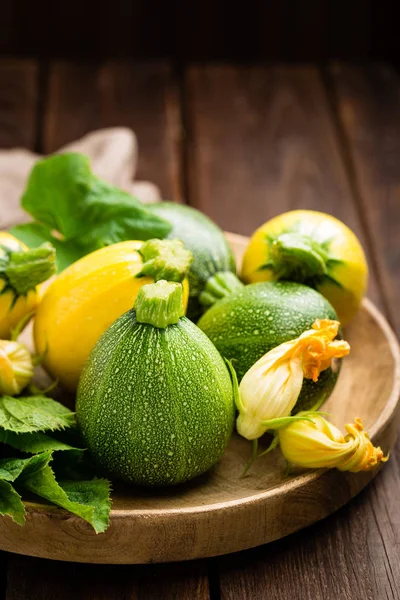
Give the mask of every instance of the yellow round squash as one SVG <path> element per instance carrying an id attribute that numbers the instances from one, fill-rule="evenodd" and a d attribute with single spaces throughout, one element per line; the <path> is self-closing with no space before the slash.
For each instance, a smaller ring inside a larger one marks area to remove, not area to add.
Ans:
<path id="1" fill-rule="evenodd" d="M 88 357 L 99 338 L 117 318 L 132 308 L 137 295 L 142 286 L 160 279 L 168 279 L 181 282 L 190 264 L 191 253 L 183 249 L 182 243 L 175 240 L 152 240 L 148 242 L 128 241 L 114 244 L 91 253 L 74 263 L 59 275 L 46 291 L 37 310 L 34 326 L 34 339 L 37 353 L 43 356 L 43 364 L 49 374 L 60 381 L 63 386 L 72 392 L 76 391 L 81 372 Z M 186 310 L 189 291 L 187 279 L 183 279 L 184 306 Z"/>
<path id="2" fill-rule="evenodd" d="M 368 268 L 365 255 L 358 238 L 344 223 L 330 215 L 316 211 L 304 210 L 295 210 L 280 215 L 263 224 L 252 236 L 244 256 L 241 275 L 244 282 L 249 283 L 274 280 L 290 280 L 307 284 L 316 289 L 328 299 L 336 311 L 340 321 L 344 325 L 350 321 L 355 314 L 366 291 L 368 279 Z"/>

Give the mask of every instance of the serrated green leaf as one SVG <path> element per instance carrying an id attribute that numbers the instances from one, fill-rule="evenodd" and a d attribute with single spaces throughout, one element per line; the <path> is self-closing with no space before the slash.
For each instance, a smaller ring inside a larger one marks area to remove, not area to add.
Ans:
<path id="1" fill-rule="evenodd" d="M 111 486 L 108 480 L 100 478 L 95 478 L 88 481 L 61 481 L 60 485 L 63 489 L 71 502 L 78 503 L 82 505 L 86 505 L 93 508 L 93 515 L 91 523 L 97 533 L 103 532 L 108 528 L 111 504 L 110 496 Z"/>
<path id="2" fill-rule="evenodd" d="M 48 430 L 52 431 L 72 427 L 76 424 L 74 413 L 56 401 L 44 396 L 36 396 L 15 398 L 7 396 L 0 397 L 0 428 L 18 433 L 28 433 Z"/>
<path id="3" fill-rule="evenodd" d="M 71 451 L 80 450 L 80 449 L 65 443 L 57 440 L 50 436 L 40 432 L 28 433 L 17 433 L 0 429 L 0 442 L 8 445 L 23 452 L 30 454 L 38 454 L 47 451 Z"/>
<path id="4" fill-rule="evenodd" d="M 13 482 L 20 474 L 22 472 L 25 461 L 24 459 L 11 459 L 5 458 L 7 459 L 0 459 L 0 480 L 3 480 Z"/>
<path id="5" fill-rule="evenodd" d="M 25 509 L 21 498 L 12 485 L 8 481 L 0 480 L 0 515 L 9 515 L 18 525 L 23 525 L 25 521 Z"/>
<path id="6" fill-rule="evenodd" d="M 51 458 L 51 452 L 46 452 L 44 453 L 27 458 L 8 458 L 0 460 L 0 480 L 4 480 L 13 482 L 25 471 L 28 473 L 32 473 L 35 469 L 41 468 L 47 464 Z"/>
<path id="7" fill-rule="evenodd" d="M 104 532 L 108 525 L 111 505 L 110 496 L 110 484 L 107 480 L 95 478 L 91 480 L 79 481 L 67 481 L 57 482 L 56 477 L 50 465 L 52 458 L 52 452 L 44 452 L 25 459 L 0 459 L 0 515 L 9 514 L 16 522 L 23 524 L 25 511 L 20 497 L 16 490 L 12 487 L 10 482 L 14 482 L 18 490 L 27 490 L 44 499 L 65 509 L 90 523 L 97 533 Z"/>
<path id="8" fill-rule="evenodd" d="M 110 484 L 107 480 L 95 478 L 89 481 L 71 481 L 57 482 L 53 471 L 48 463 L 42 468 L 30 474 L 22 473 L 18 481 L 19 486 L 75 514 L 90 523 L 97 533 L 105 531 L 108 525 L 111 505 L 110 496 Z"/>
<path id="9" fill-rule="evenodd" d="M 84 247 L 100 246 L 131 239 L 145 240 L 157 237 L 165 237 L 171 229 L 171 224 L 146 208 L 143 204 L 129 194 L 101 180 L 91 172 L 89 160 L 86 156 L 76 153 L 67 153 L 48 157 L 37 162 L 31 172 L 22 200 L 22 206 L 36 221 L 45 226 L 51 231 L 55 230 L 59 232 L 63 240 L 71 240 L 79 246 Z"/>

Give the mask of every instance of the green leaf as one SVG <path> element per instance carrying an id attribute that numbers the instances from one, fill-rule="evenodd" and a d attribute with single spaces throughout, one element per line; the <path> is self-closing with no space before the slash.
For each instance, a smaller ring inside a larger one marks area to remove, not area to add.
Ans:
<path id="1" fill-rule="evenodd" d="M 11 459 L 5 458 L 7 459 L 0 459 L 0 480 L 4 480 L 13 482 L 20 474 L 22 472 L 25 459 Z"/>
<path id="2" fill-rule="evenodd" d="M 23 488 L 75 514 L 90 523 L 97 533 L 105 531 L 108 525 L 111 505 L 110 496 L 110 484 L 107 480 L 95 478 L 89 481 L 71 481 L 57 482 L 53 471 L 48 462 L 44 467 L 27 475 L 23 473 L 18 482 Z"/>
<path id="3" fill-rule="evenodd" d="M 37 455 L 27 458 L 8 458 L 0 460 L 0 480 L 4 480 L 13 482 L 26 470 L 31 472 L 38 468 L 42 468 L 51 458 L 51 452 L 47 452 L 42 454 Z"/>
<path id="4" fill-rule="evenodd" d="M 17 433 L 0 429 L 0 442 L 8 445 L 13 448 L 29 454 L 38 454 L 49 450 L 52 451 L 73 451 L 80 449 L 57 440 L 50 436 L 40 432 L 28 433 Z"/>
<path id="5" fill-rule="evenodd" d="M 9 515 L 14 521 L 20 525 L 23 525 L 25 521 L 25 509 L 20 496 L 9 482 L 0 480 L 0 515 Z"/>
<path id="6" fill-rule="evenodd" d="M 52 235 L 50 229 L 44 225 L 35 222 L 15 226 L 10 229 L 11 234 L 31 248 L 39 247 L 43 242 L 50 242 L 54 247 L 56 251 L 56 257 L 57 271 L 60 272 L 70 265 L 89 253 L 97 249 L 98 246 L 79 246 L 76 242 L 59 240 Z"/>
<path id="7" fill-rule="evenodd" d="M 123 191 L 104 182 L 92 174 L 89 161 L 86 156 L 75 153 L 50 156 L 38 162 L 32 169 L 22 200 L 22 206 L 35 220 L 60 233 L 65 240 L 72 240 L 82 246 L 103 245 L 131 239 L 146 240 L 155 237 L 165 237 L 171 229 L 171 224 L 146 209 L 139 201 Z"/>
<path id="8" fill-rule="evenodd" d="M 97 533 L 105 531 L 108 525 L 111 505 L 110 496 L 110 484 L 107 480 L 95 478 L 87 481 L 67 481 L 57 482 L 54 472 L 50 465 L 52 458 L 52 452 L 47 451 L 25 459 L 0 459 L 0 514 L 9 514 L 22 525 L 24 512 L 21 498 L 9 483 L 14 481 L 18 491 L 27 490 L 44 499 L 65 509 L 89 522 Z"/>
<path id="9" fill-rule="evenodd" d="M 110 495 L 111 487 L 109 480 L 99 478 L 95 478 L 88 481 L 61 481 L 60 485 L 68 497 L 69 501 L 87 506 L 93 509 L 92 517 L 89 521 L 92 525 L 97 533 L 103 532 L 108 528 L 111 505 Z"/>
<path id="10" fill-rule="evenodd" d="M 56 230 L 66 238 L 76 237 L 85 226 L 82 219 L 86 216 L 84 202 L 90 191 L 92 177 L 89 159 L 82 155 L 72 153 L 63 155 L 54 155 L 39 161 L 35 164 L 29 176 L 26 188 L 21 200 L 22 207 L 37 221 L 46 225 L 52 230 Z M 76 211 L 74 220 L 72 210 Z"/>
<path id="11" fill-rule="evenodd" d="M 52 431 L 72 427 L 76 424 L 74 413 L 56 401 L 44 396 L 36 396 L 15 398 L 7 396 L 0 397 L 0 428 L 18 433 L 28 433 L 48 430 Z"/>

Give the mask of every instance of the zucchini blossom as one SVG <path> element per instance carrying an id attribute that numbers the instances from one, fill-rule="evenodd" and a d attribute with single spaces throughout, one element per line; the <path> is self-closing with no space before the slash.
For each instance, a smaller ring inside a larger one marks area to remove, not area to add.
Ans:
<path id="1" fill-rule="evenodd" d="M 237 429 L 240 435 L 250 440 L 255 440 L 262 436 L 268 429 L 274 428 L 274 421 L 290 415 L 297 402 L 302 386 L 304 377 L 316 382 L 320 373 L 331 366 L 332 359 L 343 357 L 349 353 L 350 347 L 347 342 L 340 340 L 335 340 L 340 325 L 338 321 L 326 320 L 316 320 L 311 329 L 304 332 L 297 338 L 281 344 L 267 353 L 252 366 L 243 377 L 239 388 Z"/>
<path id="2" fill-rule="evenodd" d="M 277 429 L 276 433 L 278 437 L 281 451 L 286 460 L 291 464 L 307 468 L 336 468 L 342 471 L 358 472 L 371 470 L 381 462 L 386 462 L 388 458 L 379 447 L 374 447 L 360 419 L 356 418 L 354 424 L 346 424 L 347 435 L 343 436 L 339 429 L 330 423 L 322 416 L 305 412 L 298 414 L 304 416 L 304 420 L 292 420 L 287 426 Z"/>
<path id="3" fill-rule="evenodd" d="M 0 340 L 0 394 L 13 396 L 19 394 L 32 380 L 34 368 L 31 355 L 26 346 L 19 342 L 12 340 Z"/>

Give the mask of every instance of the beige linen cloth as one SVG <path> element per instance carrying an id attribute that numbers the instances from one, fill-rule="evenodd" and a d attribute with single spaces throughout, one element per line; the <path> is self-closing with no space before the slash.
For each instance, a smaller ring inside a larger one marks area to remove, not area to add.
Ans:
<path id="1" fill-rule="evenodd" d="M 91 162 L 93 172 L 104 180 L 125 190 L 144 202 L 155 202 L 161 199 L 158 188 L 150 182 L 135 181 L 138 156 L 138 147 L 136 135 L 131 130 L 124 128 L 110 128 L 92 132 L 80 139 L 59 149 L 57 153 L 68 152 L 79 152 L 88 156 Z M 12 150 L 0 150 L 0 229 L 6 229 L 15 224 L 33 220 L 20 208 L 20 199 L 25 187 L 27 177 L 33 165 L 42 157 L 24 149 L 14 149 Z"/>

